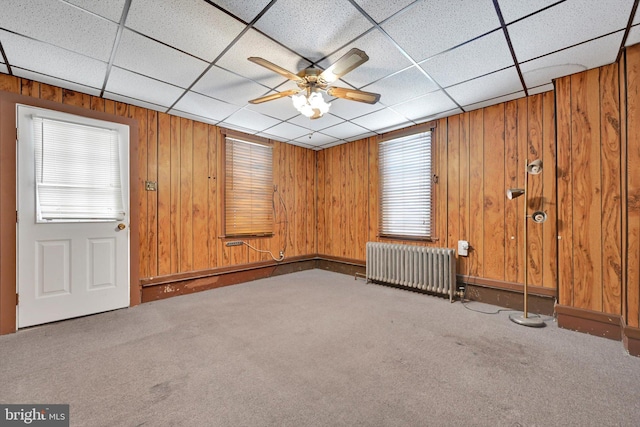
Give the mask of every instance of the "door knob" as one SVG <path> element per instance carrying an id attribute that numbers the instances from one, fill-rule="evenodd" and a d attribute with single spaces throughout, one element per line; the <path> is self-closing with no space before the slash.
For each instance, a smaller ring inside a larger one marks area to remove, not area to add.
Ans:
<path id="1" fill-rule="evenodd" d="M 126 227 L 127 226 L 123 223 L 119 223 L 117 227 L 120 230 L 124 230 Z"/>

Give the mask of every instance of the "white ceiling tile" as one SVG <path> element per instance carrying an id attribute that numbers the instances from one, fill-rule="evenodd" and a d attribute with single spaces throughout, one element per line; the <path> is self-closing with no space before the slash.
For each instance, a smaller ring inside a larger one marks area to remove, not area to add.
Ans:
<path id="1" fill-rule="evenodd" d="M 285 142 L 288 144 L 293 145 L 312 150 L 317 151 L 319 150 L 318 146 L 313 145 L 293 140 Z"/>
<path id="2" fill-rule="evenodd" d="M 491 99 L 486 100 L 481 102 L 469 105 L 464 106 L 465 111 L 470 111 L 494 105 L 516 99 L 524 97 L 525 95 L 524 91 L 520 91 L 522 92 L 518 92 Z"/>
<path id="3" fill-rule="evenodd" d="M 363 88 L 363 90 L 381 94 L 380 101 L 383 105 L 393 105 L 420 96 L 438 89 L 438 87 L 416 67 L 411 68 L 378 81 Z"/>
<path id="4" fill-rule="evenodd" d="M 347 142 L 343 140 L 336 140 L 331 142 L 323 144 L 317 146 L 318 150 L 328 149 L 329 148 L 344 144 Z"/>
<path id="5" fill-rule="evenodd" d="M 107 62 L 110 57 L 118 27 L 115 23 L 109 21 L 83 11 L 66 3 L 48 0 L 2 0 L 2 11 L 0 15 L 0 27 L 42 41 L 100 60 Z"/>
<path id="6" fill-rule="evenodd" d="M 384 108 L 384 107 L 381 103 L 371 104 L 341 99 L 335 99 L 331 101 L 330 112 L 336 116 L 343 119 L 348 120 L 374 112 Z"/>
<path id="7" fill-rule="evenodd" d="M 90 87 L 101 88 L 106 74 L 107 64 L 103 62 L 60 48 L 0 30 L 0 36 L 9 64 L 38 73 L 47 75 Z"/>
<path id="8" fill-rule="evenodd" d="M 405 124 L 408 126 L 412 124 L 405 117 L 394 111 L 389 109 L 384 109 L 352 120 L 352 122 L 363 127 L 368 130 L 377 132 L 382 129 Z"/>
<path id="9" fill-rule="evenodd" d="M 379 31 L 372 31 L 319 63 L 322 68 L 326 68 L 336 61 L 354 47 L 358 48 L 366 52 L 369 57 L 369 60 L 344 76 L 342 80 L 358 88 L 362 87 L 395 72 L 411 66 L 411 62 Z M 341 85 L 338 81 L 337 86 Z"/>
<path id="10" fill-rule="evenodd" d="M 8 70 L 6 66 L 6 64 L 2 63 L 0 63 L 0 73 L 8 74 Z"/>
<path id="11" fill-rule="evenodd" d="M 290 96 L 258 104 L 250 104 L 245 107 L 256 112 L 282 120 L 286 120 L 298 115 L 299 114 L 293 105 Z"/>
<path id="12" fill-rule="evenodd" d="M 299 138 L 293 141 L 308 145 L 317 146 L 336 142 L 340 140 L 330 136 L 323 134 L 319 132 L 313 132 L 310 139 L 308 135 L 306 135 Z"/>
<path id="13" fill-rule="evenodd" d="M 185 88 L 189 87 L 193 82 L 206 68 L 210 64 L 200 60 L 129 30 L 125 29 L 115 57 L 114 64 L 120 67 L 169 83 Z"/>
<path id="14" fill-rule="evenodd" d="M 525 1 L 519 0 L 498 0 L 501 12 L 506 23 L 508 24 L 516 20 L 546 7 L 558 1 L 559 0 L 529 0 Z"/>
<path id="15" fill-rule="evenodd" d="M 133 0 L 126 22 L 126 26 L 183 51 L 194 55 L 209 62 L 213 61 L 243 29 L 245 25 L 204 1 L 164 0 Z"/>
<path id="16" fill-rule="evenodd" d="M 640 25 L 636 25 L 631 28 L 631 29 L 628 35 L 627 39 L 625 43 L 625 46 L 631 46 L 635 44 L 640 43 Z M 636 19 L 638 19 L 637 16 Z"/>
<path id="17" fill-rule="evenodd" d="M 169 111 L 169 114 L 181 117 L 200 122 L 215 125 L 219 123 L 219 121 L 211 118 L 185 112 L 174 108 Z"/>
<path id="18" fill-rule="evenodd" d="M 223 8 L 232 14 L 248 23 L 250 22 L 269 4 L 270 0 L 215 0 L 215 3 Z"/>
<path id="19" fill-rule="evenodd" d="M 553 91 L 554 87 L 553 83 L 550 83 L 538 86 L 528 89 L 528 93 L 529 95 L 533 95 L 549 91 Z"/>
<path id="20" fill-rule="evenodd" d="M 392 108 L 404 116 L 413 121 L 445 111 L 451 110 L 456 107 L 455 103 L 442 91 L 437 91 L 401 104 L 394 105 Z"/>
<path id="21" fill-rule="evenodd" d="M 112 67 L 106 87 L 106 91 L 121 95 L 125 95 L 135 99 L 166 107 L 171 106 L 179 97 L 183 93 L 182 89 L 135 73 L 116 67 Z"/>
<path id="22" fill-rule="evenodd" d="M 162 112 L 163 112 L 167 109 L 162 106 L 137 99 L 105 91 L 104 98 L 128 104 L 145 108 Z"/>
<path id="23" fill-rule="evenodd" d="M 84 9 L 107 18 L 115 22 L 119 22 L 123 11 L 126 0 L 112 0 L 108 1 L 100 0 L 63 0 L 69 3 L 76 5 Z"/>
<path id="24" fill-rule="evenodd" d="M 521 62 L 601 36 L 605 34 L 625 28 L 629 19 L 631 8 L 633 2 L 626 0 L 603 0 L 594 2 L 574 1 L 566 1 L 530 17 L 508 26 L 509 33 L 517 59 Z M 603 55 L 611 56 L 611 52 L 602 52 Z"/>
<path id="25" fill-rule="evenodd" d="M 458 104 L 463 106 L 473 104 L 523 90 L 519 77 L 514 66 L 513 67 L 482 77 L 459 84 L 445 89 L 449 94 Z"/>
<path id="26" fill-rule="evenodd" d="M 632 25 L 636 25 L 640 24 L 640 11 L 639 13 L 637 9 L 632 24 Z"/>
<path id="27" fill-rule="evenodd" d="M 100 89 L 86 86 L 65 80 L 60 79 L 50 76 L 26 70 L 13 66 L 12 71 L 15 76 L 20 77 L 63 88 L 95 96 L 100 96 Z M 2 67 L 0 67 L 0 71 L 2 71 Z"/>
<path id="28" fill-rule="evenodd" d="M 258 132 L 260 133 L 256 133 L 255 135 L 272 140 L 283 142 L 287 142 L 287 138 L 285 138 L 274 135 L 264 132 Z"/>
<path id="29" fill-rule="evenodd" d="M 257 21 L 255 28 L 270 36 L 274 39 L 288 46 L 294 51 L 312 61 L 317 61 L 330 54 L 371 27 L 371 23 L 363 16 L 347 0 L 330 0 L 301 2 L 297 0 L 279 0 Z"/>
<path id="30" fill-rule="evenodd" d="M 347 141 L 355 141 L 359 140 L 373 136 L 378 135 L 374 132 L 367 132 L 367 133 L 351 136 L 347 138 L 344 139 Z"/>
<path id="31" fill-rule="evenodd" d="M 330 114 L 326 114 L 321 117 L 317 119 L 310 119 L 305 116 L 301 114 L 297 114 L 294 118 L 290 119 L 289 122 L 303 127 L 310 130 L 314 131 L 318 131 L 328 127 L 333 126 L 344 121 L 343 119 L 339 118 L 334 115 Z"/>
<path id="32" fill-rule="evenodd" d="M 271 40 L 265 37 L 255 30 L 248 30 L 216 64 L 221 67 L 258 82 L 273 89 L 287 80 L 278 74 L 252 62 L 248 61 L 248 57 L 261 57 L 295 74 L 297 72 L 310 66 L 312 64 Z"/>
<path id="33" fill-rule="evenodd" d="M 265 95 L 268 89 L 252 81 L 236 75 L 228 71 L 213 66 L 192 88 L 194 91 L 241 106 L 247 105 L 248 101 Z"/>
<path id="34" fill-rule="evenodd" d="M 622 39 L 623 31 L 604 37 L 530 61 L 520 64 L 520 68 L 528 88 L 538 86 L 546 83 L 550 83 L 552 79 L 608 64 L 614 62 Z"/>
<path id="35" fill-rule="evenodd" d="M 476 0 L 472 1 L 459 0 L 445 2 L 425 1 L 410 9 L 405 13 L 400 13 L 381 26 L 387 31 L 394 40 L 402 46 L 415 61 L 421 61 L 431 56 L 444 51 L 495 29 L 501 25 L 491 0 Z"/>
<path id="36" fill-rule="evenodd" d="M 219 123 L 218 126 L 228 129 L 237 130 L 237 131 L 252 135 L 257 133 L 254 129 L 246 128 L 242 126 L 232 124 L 228 123 Z"/>
<path id="37" fill-rule="evenodd" d="M 410 4 L 414 2 L 414 0 L 355 0 L 365 11 L 369 15 L 377 22 L 379 23 L 401 10 Z"/>
<path id="38" fill-rule="evenodd" d="M 293 124 L 285 122 L 283 122 L 269 128 L 264 132 L 277 136 L 286 140 L 290 140 L 298 138 L 304 135 L 308 135 L 310 133 L 309 130 Z"/>
<path id="39" fill-rule="evenodd" d="M 504 68 L 515 65 L 503 31 L 498 29 L 492 33 L 452 50 L 436 56 L 420 64 L 423 69 L 428 72 L 431 77 L 443 87 L 450 86 Z"/>
<path id="40" fill-rule="evenodd" d="M 235 126 L 240 126 L 245 128 L 254 130 L 256 132 L 260 132 L 272 127 L 280 122 L 277 120 L 247 109 L 240 109 L 225 119 L 222 125 L 225 126 L 227 124 Z"/>
<path id="41" fill-rule="evenodd" d="M 322 130 L 322 133 L 338 138 L 343 139 L 348 138 L 354 135 L 358 135 L 362 134 L 367 133 L 368 130 L 363 128 L 362 127 L 350 122 L 345 122 Z"/>
<path id="42" fill-rule="evenodd" d="M 220 121 L 226 118 L 238 110 L 237 106 L 224 102 L 193 92 L 187 92 L 176 104 L 174 108 L 185 112 L 203 117 L 216 121 Z"/>
<path id="43" fill-rule="evenodd" d="M 457 114 L 461 114 L 463 112 L 460 108 L 456 108 L 451 110 L 440 112 L 440 113 L 425 117 L 414 121 L 417 124 L 423 123 L 435 120 L 440 118 L 447 117 Z"/>

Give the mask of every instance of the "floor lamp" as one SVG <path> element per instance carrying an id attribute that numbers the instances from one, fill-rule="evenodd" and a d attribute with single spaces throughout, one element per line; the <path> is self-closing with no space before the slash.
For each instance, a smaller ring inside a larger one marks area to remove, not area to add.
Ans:
<path id="1" fill-rule="evenodd" d="M 525 174 L 524 188 L 507 189 L 507 198 L 511 200 L 524 195 L 524 295 L 523 314 L 510 314 L 509 319 L 518 324 L 531 327 L 542 327 L 546 325 L 544 321 L 539 317 L 528 317 L 528 219 L 530 218 L 537 223 L 542 223 L 546 221 L 547 217 L 546 213 L 542 211 L 536 211 L 529 215 L 528 212 L 528 204 L 529 202 L 527 194 L 528 184 L 528 175 L 536 175 L 542 173 L 542 161 L 538 159 L 528 164 L 528 158 L 525 162 L 526 167 Z"/>

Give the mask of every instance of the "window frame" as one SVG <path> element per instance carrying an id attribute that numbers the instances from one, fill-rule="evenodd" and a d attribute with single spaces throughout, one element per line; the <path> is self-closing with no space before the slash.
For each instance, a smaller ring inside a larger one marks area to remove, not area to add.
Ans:
<path id="1" fill-rule="evenodd" d="M 436 129 L 437 122 L 433 121 L 381 135 L 378 139 L 377 143 L 378 157 L 378 237 L 382 239 L 387 239 L 409 241 L 434 242 L 438 240 L 436 234 L 435 205 L 437 201 L 437 193 L 435 184 L 438 182 L 437 175 L 435 168 L 437 158 Z M 428 214 L 429 218 L 429 234 L 424 236 L 409 234 L 386 232 L 383 231 L 383 181 L 384 177 L 382 169 L 381 144 L 393 140 L 407 137 L 426 132 L 430 132 L 430 164 L 429 175 L 430 185 L 429 210 Z"/>
<path id="2" fill-rule="evenodd" d="M 223 140 L 221 145 L 220 170 L 223 171 L 223 178 L 220 183 L 220 189 L 222 196 L 223 209 L 221 211 L 221 233 L 220 238 L 242 239 L 243 238 L 269 238 L 275 236 L 275 221 L 273 211 L 273 187 L 274 183 L 273 166 L 273 143 L 268 139 L 235 131 L 228 129 L 222 129 Z M 271 222 L 269 231 L 262 231 L 254 230 L 244 233 L 234 233 L 227 229 L 227 224 L 229 219 L 227 213 L 228 196 L 227 189 L 227 181 L 229 176 L 227 158 L 227 139 L 229 138 L 245 143 L 265 146 L 271 150 L 271 160 L 270 169 L 271 179 L 270 186 L 272 190 L 269 197 L 268 204 L 271 208 Z"/>

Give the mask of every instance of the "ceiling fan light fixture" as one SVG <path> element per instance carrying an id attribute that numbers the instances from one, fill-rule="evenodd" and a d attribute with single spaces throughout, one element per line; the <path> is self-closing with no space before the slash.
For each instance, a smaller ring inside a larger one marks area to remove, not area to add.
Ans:
<path id="1" fill-rule="evenodd" d="M 317 118 L 328 112 L 331 105 L 325 101 L 320 92 L 313 92 L 308 95 L 301 93 L 293 96 L 292 101 L 295 108 L 303 115 L 310 118 Z"/>

